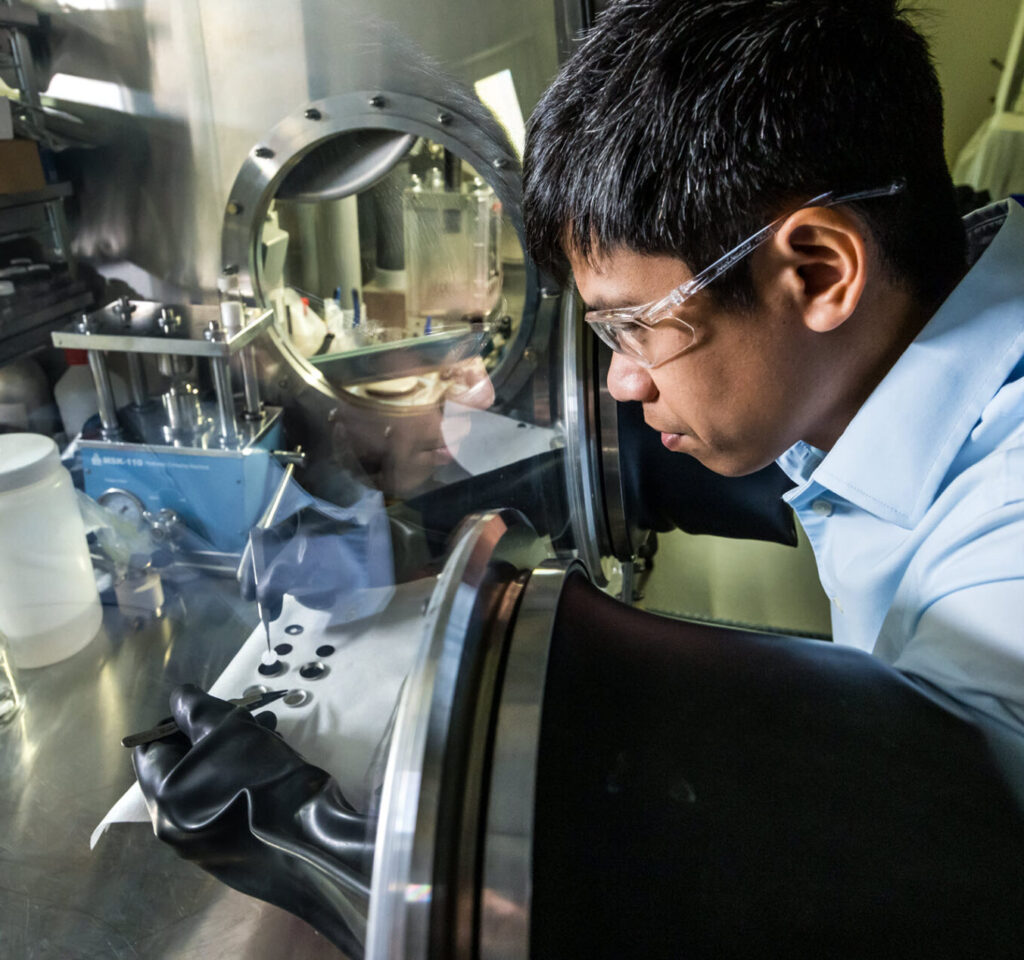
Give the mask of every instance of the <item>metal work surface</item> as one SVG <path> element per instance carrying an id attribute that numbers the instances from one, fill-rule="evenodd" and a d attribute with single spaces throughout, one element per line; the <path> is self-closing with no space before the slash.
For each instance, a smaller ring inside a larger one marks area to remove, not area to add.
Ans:
<path id="1" fill-rule="evenodd" d="M 168 691 L 176 684 L 193 681 L 207 689 L 253 628 L 255 610 L 239 599 L 233 580 L 188 583 L 181 598 L 170 602 L 163 620 L 144 622 L 128 620 L 114 607 L 106 607 L 103 630 L 82 652 L 60 663 L 19 674 L 26 706 L 10 726 L 0 729 L 0 957 L 21 960 L 205 960 L 209 958 L 259 960 L 292 956 L 310 960 L 335 960 L 343 954 L 300 920 L 276 908 L 232 891 L 158 842 L 147 824 L 116 824 L 90 853 L 88 835 L 132 780 L 130 753 L 118 743 L 125 734 L 148 727 L 166 715 Z"/>

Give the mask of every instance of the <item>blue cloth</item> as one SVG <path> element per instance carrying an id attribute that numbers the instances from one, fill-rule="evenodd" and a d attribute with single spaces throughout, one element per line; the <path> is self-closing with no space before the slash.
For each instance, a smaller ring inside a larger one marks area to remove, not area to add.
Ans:
<path id="1" fill-rule="evenodd" d="M 258 597 L 270 619 L 279 617 L 284 594 L 291 594 L 305 607 L 330 612 L 330 625 L 352 622 L 377 613 L 387 605 L 395 590 L 390 526 L 381 492 L 352 484 L 359 497 L 351 504 L 342 506 L 314 497 L 292 479 L 285 488 L 273 525 L 264 531 L 254 527 L 251 534 L 252 564 L 241 569 L 240 593 L 249 600 Z M 264 507 L 271 499 L 283 472 L 276 463 L 268 479 Z M 258 589 L 253 582 L 253 573 L 258 573 Z"/>
<path id="2" fill-rule="evenodd" d="M 1012 200 L 980 211 L 967 220 L 974 246 L 990 241 L 969 272 L 877 387 L 828 454 L 799 442 L 777 461 L 798 486 L 784 497 L 795 509 L 813 547 L 823 587 L 831 600 L 834 641 L 870 652 L 964 705 L 972 716 L 986 718 L 1014 737 L 1024 731 L 1024 240 L 1024 208 Z"/>

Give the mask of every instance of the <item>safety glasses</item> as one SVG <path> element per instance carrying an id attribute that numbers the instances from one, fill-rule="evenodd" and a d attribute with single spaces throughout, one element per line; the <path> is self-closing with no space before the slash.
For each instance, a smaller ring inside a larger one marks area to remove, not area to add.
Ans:
<path id="1" fill-rule="evenodd" d="M 713 282 L 777 233 L 786 220 L 799 210 L 816 206 L 830 206 L 895 195 L 905 188 L 904 180 L 897 180 L 884 187 L 837 195 L 830 191 L 819 195 L 777 219 L 730 250 L 717 260 L 659 300 L 635 307 L 588 311 L 584 317 L 599 338 L 613 350 L 626 356 L 646 368 L 653 369 L 676 358 L 693 347 L 698 341 L 697 328 L 677 315 L 685 302 Z"/>

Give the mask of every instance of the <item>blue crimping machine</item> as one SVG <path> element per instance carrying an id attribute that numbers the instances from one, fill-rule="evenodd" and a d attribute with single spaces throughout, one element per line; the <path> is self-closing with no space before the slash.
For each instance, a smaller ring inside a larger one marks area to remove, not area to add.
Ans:
<path id="1" fill-rule="evenodd" d="M 262 404 L 253 345 L 273 321 L 273 311 L 248 308 L 236 300 L 217 305 L 174 305 L 124 298 L 81 318 L 72 327 L 52 334 L 54 346 L 88 351 L 100 410 L 84 427 L 78 446 L 86 493 L 135 524 L 158 518 L 187 549 L 199 553 L 240 554 L 281 472 L 275 466 L 283 441 L 281 409 Z M 108 366 L 111 354 L 126 354 L 132 403 L 116 408 Z M 243 390 L 236 400 L 234 384 L 239 377 Z"/>

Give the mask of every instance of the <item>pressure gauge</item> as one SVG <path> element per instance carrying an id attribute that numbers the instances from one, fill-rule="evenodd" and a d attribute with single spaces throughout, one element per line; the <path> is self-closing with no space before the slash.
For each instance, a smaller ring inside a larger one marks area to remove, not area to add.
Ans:
<path id="1" fill-rule="evenodd" d="M 102 506 L 110 510 L 135 528 L 141 527 L 144 521 L 145 508 L 143 503 L 137 496 L 130 492 L 119 488 L 110 488 L 100 495 L 97 502 Z"/>

